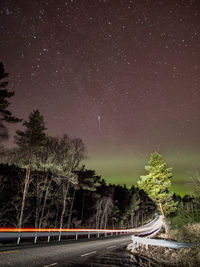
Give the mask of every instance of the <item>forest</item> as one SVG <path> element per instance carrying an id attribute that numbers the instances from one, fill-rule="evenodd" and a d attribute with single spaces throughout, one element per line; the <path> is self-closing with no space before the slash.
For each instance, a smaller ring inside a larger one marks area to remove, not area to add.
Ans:
<path id="1" fill-rule="evenodd" d="M 31 112 L 27 120 L 23 122 L 23 130 L 17 130 L 14 139 L 14 146 L 10 148 L 5 147 L 4 142 L 8 138 L 7 123 L 18 123 L 22 121 L 11 113 L 8 108 L 10 104 L 8 100 L 14 96 L 14 92 L 9 92 L 7 89 L 8 82 L 3 80 L 9 75 L 5 71 L 2 62 L 0 68 L 0 184 L 0 227 L 10 227 L 61 228 L 112 228 L 131 228 L 139 226 L 152 219 L 157 211 L 157 205 L 155 199 L 142 189 L 143 187 L 133 186 L 129 188 L 125 185 L 106 184 L 106 181 L 99 176 L 94 170 L 88 169 L 84 166 L 83 161 L 86 157 L 86 148 L 83 142 L 80 138 L 72 138 L 65 134 L 59 137 L 55 137 L 47 134 L 45 119 L 38 109 Z M 167 191 L 169 183 L 167 183 L 165 198 L 173 202 L 168 217 L 175 228 L 182 224 L 195 221 L 200 221 L 200 214 L 199 216 L 200 205 L 199 196 L 193 197 L 189 196 L 181 197 Z M 171 177 L 171 173 L 167 178 Z"/>

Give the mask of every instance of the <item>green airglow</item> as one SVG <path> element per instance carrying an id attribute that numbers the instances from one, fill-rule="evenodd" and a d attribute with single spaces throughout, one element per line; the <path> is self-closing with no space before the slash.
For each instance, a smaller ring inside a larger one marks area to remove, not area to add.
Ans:
<path id="1" fill-rule="evenodd" d="M 111 155 L 101 156 L 96 156 L 89 158 L 86 162 L 86 167 L 88 168 L 95 169 L 98 175 L 101 175 L 103 179 L 105 179 L 107 183 L 115 184 L 119 184 L 121 185 L 125 184 L 129 187 L 136 185 L 140 175 L 144 175 L 145 171 L 144 167 L 148 160 L 149 154 L 145 156 L 122 156 L 120 157 Z M 173 168 L 173 174 L 171 190 L 172 191 L 182 196 L 186 194 L 193 195 L 193 183 L 191 177 L 195 178 L 195 172 L 200 166 L 200 155 L 197 153 L 192 154 L 192 153 L 185 154 L 185 153 L 180 154 L 176 153 L 172 154 L 163 155 L 164 160 L 167 162 L 168 166 Z"/>

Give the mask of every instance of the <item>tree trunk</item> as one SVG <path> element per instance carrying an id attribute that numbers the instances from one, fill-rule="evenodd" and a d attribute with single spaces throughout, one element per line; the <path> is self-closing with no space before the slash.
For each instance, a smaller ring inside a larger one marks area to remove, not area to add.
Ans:
<path id="1" fill-rule="evenodd" d="M 106 222 L 104 220 L 105 217 L 107 212 L 108 200 L 106 200 L 106 202 L 103 213 L 101 219 L 100 228 L 103 228 L 103 221 L 105 226 Z"/>
<path id="2" fill-rule="evenodd" d="M 63 219 L 66 209 L 66 201 L 69 188 L 69 181 L 67 182 L 67 186 L 66 188 L 66 184 L 64 181 L 63 186 L 63 205 L 60 221 L 60 229 L 62 229 L 63 225 Z"/>
<path id="3" fill-rule="evenodd" d="M 70 207 L 70 211 L 69 215 L 68 220 L 67 228 L 70 228 L 71 220 L 72 213 L 74 202 L 76 191 L 76 189 L 74 189 L 73 196 Z"/>
<path id="4" fill-rule="evenodd" d="M 50 180 L 48 184 L 47 185 L 46 189 L 45 196 L 42 208 L 42 210 L 39 222 L 39 228 L 41 228 L 42 222 L 44 216 L 44 212 L 46 205 L 48 194 L 49 189 L 51 184 L 51 180 L 52 181 L 50 177 Z"/>
<path id="5" fill-rule="evenodd" d="M 165 217 L 164 212 L 162 206 L 162 204 L 159 200 L 159 206 L 162 216 Z"/>
<path id="6" fill-rule="evenodd" d="M 107 222 L 108 218 L 107 220 L 108 214 L 106 210 L 105 219 L 104 229 L 107 229 Z"/>
<path id="7" fill-rule="evenodd" d="M 131 212 L 131 228 L 134 228 L 133 221 L 134 223 L 133 217 L 134 219 L 134 212 Z"/>
<path id="8" fill-rule="evenodd" d="M 163 226 L 167 235 L 168 231 L 169 233 L 169 226 L 166 220 L 166 219 L 163 209 L 162 204 L 163 203 L 159 202 L 159 207 L 162 215 L 163 221 Z"/>
<path id="9" fill-rule="evenodd" d="M 82 203 L 81 212 L 81 223 L 83 219 L 83 214 L 85 203 L 85 191 L 83 191 Z"/>
<path id="10" fill-rule="evenodd" d="M 57 204 L 56 211 L 55 222 L 54 227 L 57 228 L 58 220 L 58 219 L 59 213 L 58 215 L 59 211 L 59 208 Z"/>
<path id="11" fill-rule="evenodd" d="M 35 215 L 35 228 L 39 227 L 38 226 L 39 218 L 39 211 L 40 207 L 39 203 L 40 201 L 39 200 L 38 185 L 38 181 L 36 181 L 36 200 Z"/>
<path id="12" fill-rule="evenodd" d="M 100 228 L 100 221 L 101 207 L 101 203 L 100 201 L 100 205 L 97 206 L 96 217 L 96 229 Z"/>
<path id="13" fill-rule="evenodd" d="M 24 187 L 23 194 L 21 209 L 19 220 L 18 226 L 19 230 L 22 226 L 22 223 L 24 210 L 26 197 L 28 189 L 30 177 L 30 162 L 26 170 L 26 174 Z"/>

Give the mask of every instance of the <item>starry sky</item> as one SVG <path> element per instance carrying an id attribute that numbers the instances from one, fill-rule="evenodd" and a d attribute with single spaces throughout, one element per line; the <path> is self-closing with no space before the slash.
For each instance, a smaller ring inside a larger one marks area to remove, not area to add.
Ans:
<path id="1" fill-rule="evenodd" d="M 176 189 L 184 185 L 185 191 L 189 191 L 189 185 L 184 183 L 189 178 L 191 170 L 199 166 L 200 152 L 200 82 L 200 0 L 11 0 L 0 0 L 0 30 L 1 34 L 0 49 L 0 58 L 9 74 L 9 88 L 15 92 L 10 108 L 17 117 L 26 119 L 32 110 L 37 109 L 44 115 L 49 133 L 54 136 L 66 133 L 70 136 L 82 138 L 87 148 L 88 166 L 97 170 L 108 182 L 132 184 L 144 173 L 144 165 L 148 159 L 150 153 L 155 150 L 159 151 L 174 169 L 174 175 L 176 183 Z M 15 131 L 20 125 L 9 127 L 11 137 L 10 142 Z"/>

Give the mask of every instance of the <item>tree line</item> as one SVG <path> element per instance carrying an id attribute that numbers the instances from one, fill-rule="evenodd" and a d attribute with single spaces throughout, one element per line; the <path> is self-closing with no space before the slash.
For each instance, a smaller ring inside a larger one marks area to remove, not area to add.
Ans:
<path id="1" fill-rule="evenodd" d="M 151 154 L 149 162 L 145 167 L 147 174 L 140 177 L 137 187 L 128 188 L 125 186 L 106 184 L 105 180 L 96 174 L 95 170 L 86 169 L 82 161 L 86 158 L 86 148 L 81 138 L 71 138 L 66 134 L 59 137 L 54 137 L 46 133 L 46 122 L 38 109 L 31 112 L 27 121 L 23 121 L 23 130 L 17 130 L 14 139 L 15 146 L 9 149 L 2 146 L 3 141 L 8 138 L 6 123 L 17 123 L 22 121 L 9 111 L 9 99 L 14 96 L 14 92 L 9 92 L 7 88 L 8 82 L 3 80 L 9 75 L 5 71 L 2 63 L 0 63 L 0 176 L 0 227 L 30 227 L 41 228 L 45 227 L 60 228 L 82 227 L 101 228 L 132 228 L 141 225 L 155 216 L 155 211 L 159 210 L 163 217 L 169 217 L 173 225 L 180 225 L 180 221 L 199 221 L 200 202 L 199 195 L 195 197 L 186 196 L 182 198 L 176 195 L 169 190 L 171 183 L 172 171 L 164 161 L 159 153 L 155 152 Z M 200 188 L 198 179 L 196 189 Z"/>
<path id="2" fill-rule="evenodd" d="M 23 122 L 24 129 L 16 131 L 14 138 L 15 147 L 10 149 L 1 146 L 0 184 L 1 186 L 0 201 L 1 205 L 0 212 L 0 226 L 31 227 L 39 228 L 44 227 L 68 228 L 73 227 L 109 228 L 122 227 L 133 227 L 152 216 L 155 210 L 155 204 L 143 191 L 133 187 L 129 189 L 125 186 L 113 185 L 107 185 L 103 179 L 94 172 L 96 171 L 86 169 L 82 162 L 86 156 L 86 150 L 82 140 L 78 138 L 71 138 L 66 134 L 60 137 L 52 137 L 46 133 L 46 126 L 44 118 L 38 110 L 34 110 L 29 116 L 27 121 Z M 9 105 L 8 99 L 14 95 L 14 92 L 9 92 L 6 88 L 8 82 L 1 82 L 0 99 L 0 119 L 1 141 L 8 138 L 8 134 L 5 123 L 14 123 L 22 121 L 13 116 L 11 112 L 7 109 Z M 4 70 L 3 63 L 0 66 L 0 79 L 5 79 L 8 75 Z"/>

